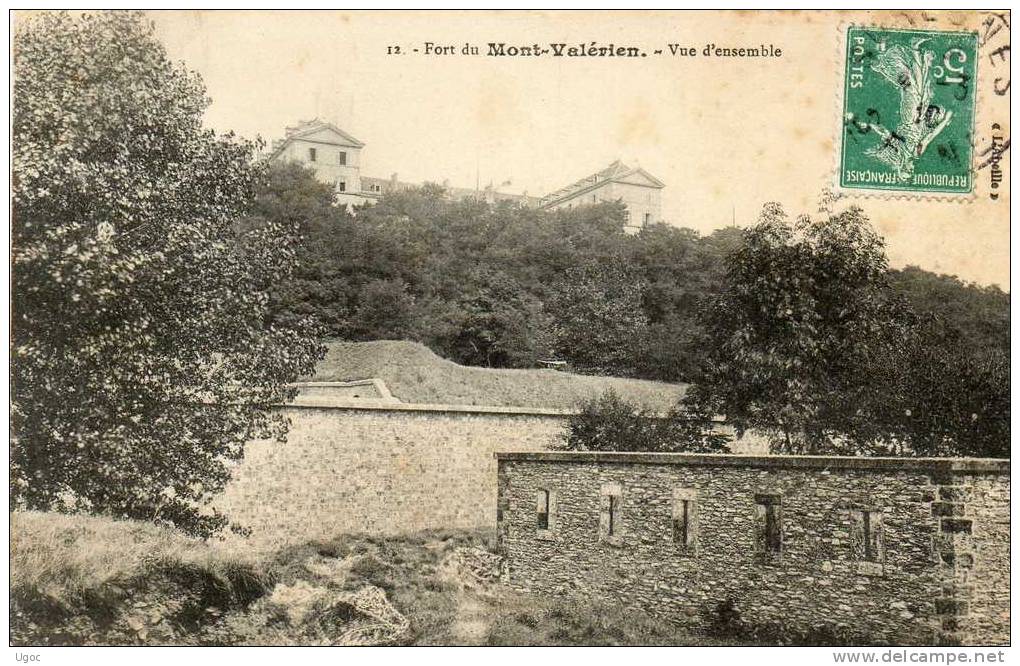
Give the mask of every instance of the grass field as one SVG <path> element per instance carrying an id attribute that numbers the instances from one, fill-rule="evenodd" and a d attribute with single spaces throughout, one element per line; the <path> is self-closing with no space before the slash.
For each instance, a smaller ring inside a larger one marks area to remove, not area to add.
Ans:
<path id="1" fill-rule="evenodd" d="M 404 402 L 546 408 L 572 410 L 584 399 L 597 397 L 611 388 L 622 398 L 651 410 L 668 411 L 683 394 L 687 385 L 630 379 L 579 375 L 547 369 L 493 369 L 462 366 L 440 357 L 420 343 L 400 341 L 374 341 L 360 343 L 330 342 L 325 360 L 320 362 L 312 379 L 316 381 L 346 381 L 377 377 L 384 381 L 393 395 Z"/>
<path id="2" fill-rule="evenodd" d="M 393 643 L 407 645 L 713 645 L 730 643 L 687 633 L 667 622 L 630 609 L 573 598 L 546 598 L 509 589 L 494 579 L 482 583 L 452 565 L 454 553 L 486 553 L 492 544 L 484 533 L 461 531 L 431 531 L 403 537 L 344 536 L 294 547 L 254 559 L 241 549 L 193 540 L 171 531 L 137 522 L 33 512 L 12 513 L 11 584 L 11 645 L 343 645 L 353 630 L 376 628 L 379 618 L 366 616 L 349 601 L 365 590 L 380 591 L 406 624 Z"/>

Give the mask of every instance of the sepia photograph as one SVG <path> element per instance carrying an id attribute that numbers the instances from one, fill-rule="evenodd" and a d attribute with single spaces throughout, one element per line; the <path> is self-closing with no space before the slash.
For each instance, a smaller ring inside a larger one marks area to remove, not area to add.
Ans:
<path id="1" fill-rule="evenodd" d="M 737 656 L 772 663 L 1005 663 L 1011 639 L 1010 350 L 1010 10 L 544 10 L 28 9 L 9 10 L 9 659 L 27 663 L 223 662 L 244 647 L 680 647 L 656 658 L 700 662 Z M 295 658 L 334 663 L 352 652 L 299 650 Z M 131 646 L 126 652 L 51 650 Z M 485 651 L 515 661 L 534 652 Z M 445 650 L 420 657 L 449 665 Z"/>

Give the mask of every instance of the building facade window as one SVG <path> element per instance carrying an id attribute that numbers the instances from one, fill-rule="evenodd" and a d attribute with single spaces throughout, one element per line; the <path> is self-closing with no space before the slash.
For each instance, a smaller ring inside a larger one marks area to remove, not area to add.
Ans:
<path id="1" fill-rule="evenodd" d="M 317 162 L 317 149 L 313 147 L 308 149 L 308 156 L 310 162 Z"/>
<path id="2" fill-rule="evenodd" d="M 557 494 L 553 488 L 536 488 L 535 495 L 535 512 L 536 538 L 545 541 L 552 541 L 556 540 L 557 526 L 556 508 L 557 502 Z"/>
<path id="3" fill-rule="evenodd" d="M 645 213 L 644 216 L 644 225 L 648 227 L 651 223 L 651 217 L 652 217 L 650 213 Z"/>
<path id="4" fill-rule="evenodd" d="M 757 528 L 756 543 L 759 551 L 767 557 L 775 558 L 781 554 L 783 547 L 782 502 L 781 494 L 776 493 L 757 493 L 755 497 L 756 524 Z"/>
<path id="5" fill-rule="evenodd" d="M 550 501 L 550 491 L 546 489 L 539 489 L 536 494 L 537 512 L 537 528 L 540 530 L 549 530 Z"/>
<path id="6" fill-rule="evenodd" d="M 676 488 L 673 493 L 672 516 L 672 532 L 674 544 L 683 552 L 694 552 L 697 539 L 697 493 L 694 489 Z"/>
<path id="7" fill-rule="evenodd" d="M 852 529 L 851 548 L 855 559 L 864 562 L 880 563 L 884 561 L 884 540 L 883 517 L 882 511 L 873 507 L 856 507 L 851 509 L 850 513 Z"/>
<path id="8" fill-rule="evenodd" d="M 622 539 L 624 531 L 623 510 L 623 501 L 622 489 L 620 484 L 604 484 L 600 491 L 600 510 L 599 533 L 601 541 L 614 545 L 622 545 Z"/>
<path id="9" fill-rule="evenodd" d="M 347 165 L 347 153 L 344 151 L 340 151 L 338 154 L 338 163 L 341 167 Z"/>
<path id="10" fill-rule="evenodd" d="M 337 184 L 337 188 L 339 192 L 346 192 L 346 181 L 344 180 L 339 180 Z"/>

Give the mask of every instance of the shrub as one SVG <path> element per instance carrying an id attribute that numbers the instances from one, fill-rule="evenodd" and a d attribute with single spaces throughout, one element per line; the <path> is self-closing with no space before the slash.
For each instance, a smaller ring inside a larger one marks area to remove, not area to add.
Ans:
<path id="1" fill-rule="evenodd" d="M 570 418 L 562 447 L 567 450 L 586 451 L 679 452 L 727 452 L 729 436 L 715 431 L 710 416 L 689 406 L 678 406 L 665 415 L 656 414 L 643 409 L 621 398 L 613 390 L 608 390 L 598 398 L 583 402 L 578 413 Z"/>

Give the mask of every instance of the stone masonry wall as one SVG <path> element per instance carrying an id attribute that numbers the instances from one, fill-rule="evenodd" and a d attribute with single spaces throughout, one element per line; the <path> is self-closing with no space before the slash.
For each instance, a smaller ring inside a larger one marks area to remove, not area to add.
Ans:
<path id="1" fill-rule="evenodd" d="M 943 526 L 954 528 L 952 548 L 944 548 L 941 562 L 946 578 L 946 597 L 964 600 L 965 604 L 948 605 L 942 628 L 959 636 L 968 644 L 1000 644 L 1008 641 L 1010 586 L 1010 476 L 972 475 L 956 475 L 949 478 L 951 485 L 940 485 L 938 511 L 958 519 Z"/>
<path id="2" fill-rule="evenodd" d="M 759 626 L 781 624 L 802 631 L 834 630 L 862 641 L 887 644 L 1000 644 L 1009 642 L 1009 461 L 955 461 L 945 460 L 555 452 L 499 454 L 497 536 L 511 585 L 556 595 L 570 594 L 616 600 L 694 628 L 705 629 L 721 604 L 731 603 L 744 622 Z"/>
<path id="3" fill-rule="evenodd" d="M 495 503 L 496 450 L 543 450 L 558 438 L 567 417 L 552 410 L 526 410 L 440 406 L 363 404 L 358 406 L 292 406 L 283 409 L 292 421 L 287 443 L 260 441 L 247 444 L 245 459 L 214 506 L 233 520 L 251 528 L 254 545 L 279 545 L 329 537 L 346 532 L 393 534 L 432 528 L 492 528 Z"/>

